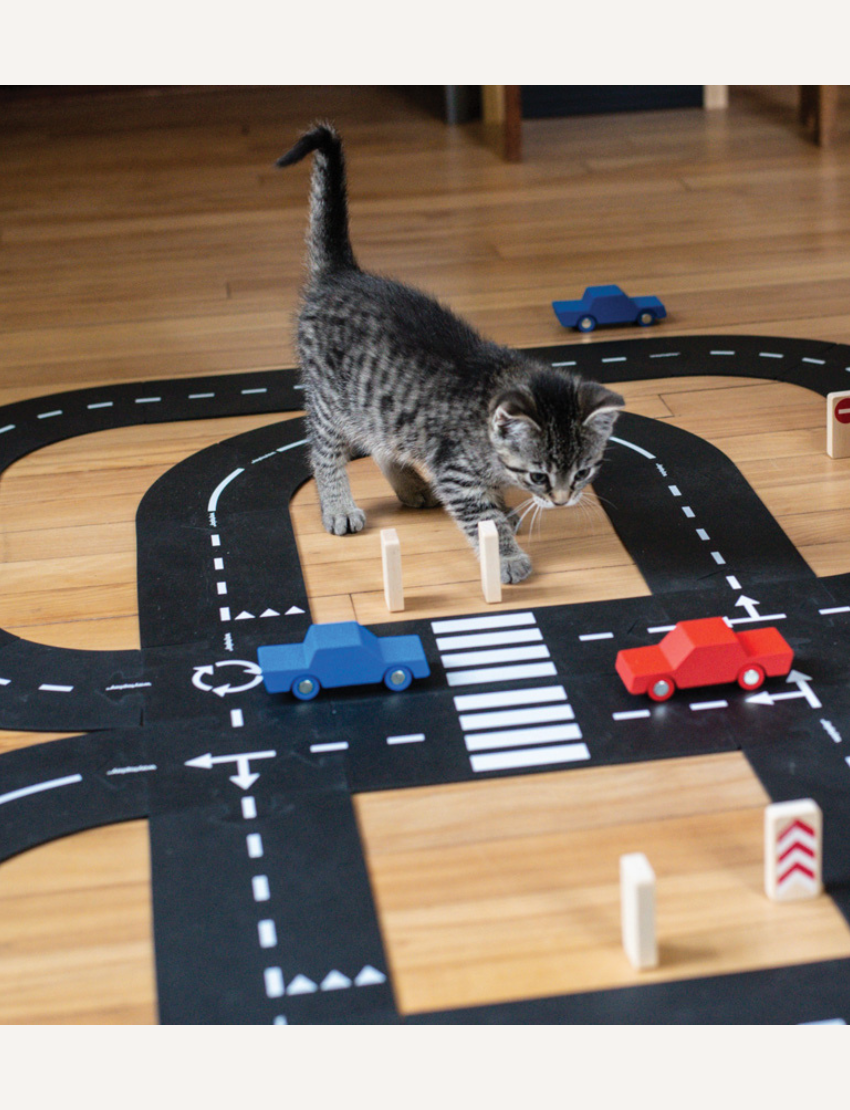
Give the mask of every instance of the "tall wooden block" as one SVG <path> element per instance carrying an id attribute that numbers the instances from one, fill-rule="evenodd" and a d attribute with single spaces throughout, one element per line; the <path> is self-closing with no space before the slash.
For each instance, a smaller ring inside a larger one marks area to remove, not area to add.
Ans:
<path id="1" fill-rule="evenodd" d="M 813 799 L 801 799 L 768 805 L 765 810 L 765 893 L 773 901 L 788 901 L 817 897 L 822 891 L 822 811 Z"/>
<path id="2" fill-rule="evenodd" d="M 826 399 L 827 407 L 826 415 L 827 429 L 827 454 L 833 458 L 843 458 L 850 457 L 850 391 L 829 392 Z"/>
<path id="3" fill-rule="evenodd" d="M 385 601 L 389 612 L 404 611 L 404 600 L 401 561 L 400 541 L 395 529 L 381 529 L 381 547 Z"/>
<path id="4" fill-rule="evenodd" d="M 656 882 L 655 873 L 644 853 L 632 853 L 620 857 L 621 917 L 623 946 L 632 965 L 639 970 L 654 968 L 659 963 L 656 933 Z"/>
<path id="5" fill-rule="evenodd" d="M 484 597 L 487 602 L 496 603 L 502 601 L 498 531 L 493 521 L 482 521 L 478 523 L 479 546 L 479 554 L 482 588 Z"/>

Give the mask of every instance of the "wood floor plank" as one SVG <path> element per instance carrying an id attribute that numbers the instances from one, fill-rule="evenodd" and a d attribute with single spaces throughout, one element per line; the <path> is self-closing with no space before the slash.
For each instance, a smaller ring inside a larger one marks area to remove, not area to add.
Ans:
<path id="1" fill-rule="evenodd" d="M 850 344 L 850 143 L 846 126 L 828 153 L 815 148 L 798 132 L 794 87 L 732 87 L 728 111 L 683 110 L 523 122 L 524 163 L 507 166 L 482 145 L 476 124 L 451 128 L 395 87 L 258 87 L 161 91 L 153 97 L 132 89 L 28 92 L 2 101 L 0 190 L 0 405 L 80 387 L 293 366 L 294 322 L 304 268 L 309 166 L 275 170 L 274 161 L 313 117 L 332 117 L 346 138 L 353 239 L 362 264 L 428 289 L 495 341 L 523 347 L 649 336 L 629 328 L 581 337 L 560 327 L 550 305 L 595 283 L 620 282 L 630 293 L 661 295 L 670 315 L 649 338 L 696 334 L 786 336 Z M 711 759 L 680 773 L 670 761 L 619 768 L 618 789 L 568 772 L 454 787 L 421 802 L 408 791 L 358 800 L 406 1009 L 635 980 L 617 947 L 611 863 L 623 843 L 652 849 L 667 926 L 659 975 L 685 976 L 845 950 L 844 925 L 819 906 L 780 913 L 757 897 L 757 856 L 752 839 L 763 798 L 732 761 Z M 0 625 L 37 642 L 88 649 L 137 648 L 134 517 L 139 501 L 157 476 L 206 446 L 287 414 L 106 431 L 51 446 L 17 462 L 0 477 Z M 149 1022 L 155 1020 L 145 826 L 136 822 L 61 840 L 0 865 L 0 1022 Z M 316 620 L 386 621 L 377 541 L 381 526 L 398 528 L 407 573 L 405 618 L 646 594 L 646 587 L 599 508 L 548 515 L 529 545 L 538 573 L 491 608 L 482 601 L 472 550 L 445 514 L 403 510 L 369 459 L 350 468 L 370 521 L 363 535 L 341 540 L 322 531 L 312 482 L 297 493 L 291 510 Z M 751 379 L 703 377 L 695 366 L 691 377 L 623 384 L 629 410 L 705 435 L 737 464 L 818 574 L 850 571 L 847 530 L 850 460 L 825 460 L 822 400 L 797 387 Z M 2 753 L 60 735 L 0 732 Z M 585 854 L 585 829 L 599 832 L 600 853 Z M 711 787 L 714 808 L 700 809 L 700 789 Z M 845 88 L 839 118 L 850 118 Z"/>

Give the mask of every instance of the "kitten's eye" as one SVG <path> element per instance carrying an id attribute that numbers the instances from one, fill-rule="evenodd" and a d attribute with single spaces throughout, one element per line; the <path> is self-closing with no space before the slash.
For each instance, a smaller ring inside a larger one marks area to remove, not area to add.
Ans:
<path id="1" fill-rule="evenodd" d="M 536 485 L 546 486 L 549 482 L 548 475 L 541 472 L 529 472 L 528 477 L 531 482 Z"/>
<path id="2" fill-rule="evenodd" d="M 583 467 L 575 472 L 575 480 L 582 481 L 590 475 L 591 471 L 589 467 Z"/>

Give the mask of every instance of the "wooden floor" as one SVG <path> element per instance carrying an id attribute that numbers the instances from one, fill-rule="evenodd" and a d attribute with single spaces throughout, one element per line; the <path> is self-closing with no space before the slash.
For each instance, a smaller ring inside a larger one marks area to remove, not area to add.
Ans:
<path id="1" fill-rule="evenodd" d="M 794 88 L 732 88 L 728 111 L 691 110 L 525 123 L 523 164 L 507 166 L 482 145 L 476 125 L 451 130 L 398 90 L 277 88 L 5 97 L 0 108 L 0 403 L 85 385 L 291 366 L 293 322 L 302 274 L 308 166 L 276 172 L 272 162 L 313 117 L 332 117 L 347 139 L 353 238 L 361 264 L 427 288 L 494 340 L 520 346 L 566 342 L 549 302 L 579 295 L 586 285 L 616 281 L 633 293 L 657 293 L 669 307 L 663 334 L 721 333 L 791 336 L 850 343 L 850 103 L 843 103 L 834 147 L 822 152 L 798 131 Z M 645 842 L 659 863 L 659 900 L 670 924 L 658 974 L 679 977 L 850 953 L 850 932 L 826 902 L 782 919 L 759 897 L 758 830 L 763 794 L 739 755 L 630 768 L 591 769 L 356 799 L 401 1006 L 404 1011 L 635 981 L 616 944 L 613 860 Z M 160 474 L 203 446 L 278 418 L 258 417 L 117 430 L 56 444 L 16 463 L 0 478 L 0 626 L 43 644 L 101 649 L 138 647 L 134 518 L 139 499 Z M 156 1021 L 145 822 L 134 822 L 49 844 L 0 866 L 0 1021 L 8 1023 Z M 791 385 L 696 376 L 624 385 L 629 410 L 662 419 L 705 437 L 732 457 L 818 574 L 850 571 L 850 463 L 825 457 L 822 399 Z M 478 565 L 454 526 L 440 512 L 414 513 L 399 507 L 370 459 L 353 464 L 355 491 L 370 520 L 364 534 L 340 540 L 320 531 L 312 485 L 297 493 L 292 511 L 316 619 L 387 620 L 380 582 L 378 527 L 396 526 L 402 538 L 408 613 L 423 616 L 476 609 Z M 647 588 L 593 499 L 582 511 L 547 514 L 540 534 L 523 540 L 536 563 L 534 578 L 503 593 L 505 608 L 643 594 Z M 582 855 L 583 829 L 604 828 L 602 854 Z M 4 732 L 0 753 L 52 737 Z M 709 828 L 722 838 L 711 859 L 700 849 Z M 693 903 L 697 875 L 707 879 L 710 903 Z M 582 866 L 565 882 L 564 859 L 579 853 Z M 574 822 L 563 817 L 579 798 L 589 799 Z M 674 780 L 689 805 L 670 803 Z"/>

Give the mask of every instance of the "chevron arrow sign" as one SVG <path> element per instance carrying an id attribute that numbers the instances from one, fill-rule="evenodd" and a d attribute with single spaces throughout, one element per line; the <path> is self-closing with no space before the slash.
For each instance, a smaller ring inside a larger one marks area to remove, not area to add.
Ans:
<path id="1" fill-rule="evenodd" d="M 817 897 L 822 891 L 822 814 L 818 805 L 810 798 L 768 805 L 765 811 L 765 888 L 767 896 L 775 901 L 786 901 Z"/>

